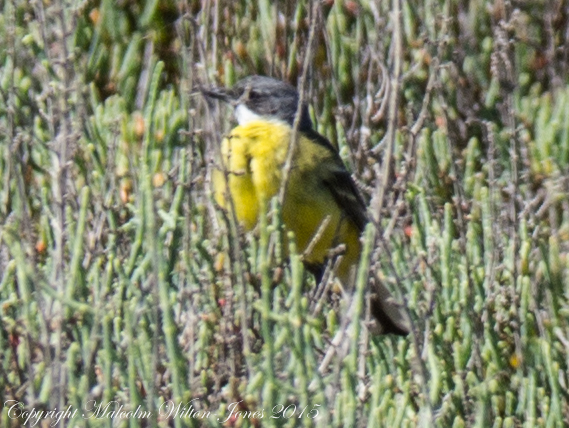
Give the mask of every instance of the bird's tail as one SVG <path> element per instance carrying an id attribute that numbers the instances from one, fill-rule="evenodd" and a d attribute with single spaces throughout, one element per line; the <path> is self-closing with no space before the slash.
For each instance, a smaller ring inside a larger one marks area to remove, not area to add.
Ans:
<path id="1" fill-rule="evenodd" d="M 378 326 L 375 332 L 379 334 L 393 334 L 401 336 L 405 336 L 409 334 L 410 330 L 410 321 L 406 312 L 402 305 L 396 301 L 387 288 L 381 282 L 377 280 L 370 284 L 372 292 L 370 299 L 370 311 L 377 322 Z"/>

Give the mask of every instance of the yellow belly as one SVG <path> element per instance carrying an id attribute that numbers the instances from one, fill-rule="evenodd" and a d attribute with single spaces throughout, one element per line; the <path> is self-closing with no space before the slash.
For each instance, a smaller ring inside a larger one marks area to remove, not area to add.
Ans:
<path id="1" fill-rule="evenodd" d="M 332 153 L 326 148 L 300 135 L 294 156 L 282 208 L 283 221 L 287 229 L 294 233 L 299 252 L 304 255 L 304 261 L 310 264 L 324 264 L 331 248 L 344 244 L 346 249 L 337 274 L 343 282 L 348 281 L 351 269 L 358 262 L 360 251 L 359 230 L 345 214 L 324 182 L 326 175 L 330 173 L 329 168 L 334 166 Z M 215 199 L 220 205 L 227 208 L 234 208 L 237 219 L 249 230 L 256 225 L 261 210 L 265 210 L 271 198 L 278 194 L 283 180 L 283 171 L 291 136 L 291 129 L 287 124 L 277 122 L 255 121 L 235 128 L 222 143 L 222 168 L 226 171 L 216 170 L 213 177 Z M 326 228 L 319 230 L 324 221 L 327 221 Z M 320 231 L 318 241 L 314 241 L 316 233 Z M 305 254 L 309 244 L 312 250 Z M 232 204 L 227 201 L 232 198 Z"/>

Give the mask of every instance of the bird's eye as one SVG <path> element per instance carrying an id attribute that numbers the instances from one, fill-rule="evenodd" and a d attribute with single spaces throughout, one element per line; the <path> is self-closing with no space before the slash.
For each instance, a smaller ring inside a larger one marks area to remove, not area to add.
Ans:
<path id="1" fill-rule="evenodd" d="M 249 94 L 249 99 L 257 99 L 259 98 L 259 94 L 255 91 L 250 91 Z"/>

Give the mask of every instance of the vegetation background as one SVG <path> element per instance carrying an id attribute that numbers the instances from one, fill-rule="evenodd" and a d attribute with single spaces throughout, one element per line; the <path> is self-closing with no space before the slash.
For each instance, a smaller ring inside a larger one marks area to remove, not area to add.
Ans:
<path id="1" fill-rule="evenodd" d="M 27 410 L 83 409 L 92 401 L 151 412 L 146 419 L 99 418 L 64 420 L 60 426 L 177 426 L 560 427 L 569 425 L 569 85 L 569 6 L 566 1 L 450 0 L 305 1 L 155 0 L 0 0 L 0 20 L 0 378 L 1 426 L 22 426 L 24 419 L 12 419 L 7 400 L 23 402 Z M 216 104 L 207 105 L 195 89 L 201 85 L 228 85 L 251 73 L 277 76 L 303 88 L 319 131 L 336 144 L 369 203 L 378 226 L 368 230 L 352 318 L 345 300 L 303 273 L 299 255 L 283 260 L 277 205 L 255 234 L 246 235 L 212 201 L 209 182 L 218 143 L 231 125 L 231 111 Z M 370 337 L 356 320 L 365 312 L 363 285 L 369 268 L 404 302 L 414 323 L 408 338 Z M 212 413 L 208 418 L 166 418 L 163 403 L 170 401 Z M 263 410 L 265 416 L 225 420 L 234 401 L 241 412 Z M 334 354 L 332 338 L 349 327 Z M 37 426 L 55 423 L 44 417 Z"/>

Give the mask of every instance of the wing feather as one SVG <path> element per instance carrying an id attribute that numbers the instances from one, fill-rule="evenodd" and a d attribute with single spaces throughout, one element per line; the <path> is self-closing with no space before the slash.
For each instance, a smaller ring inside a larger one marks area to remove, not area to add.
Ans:
<path id="1" fill-rule="evenodd" d="M 304 133 L 310 140 L 326 148 L 330 153 L 333 162 L 326 165 L 327 169 L 323 182 L 333 196 L 338 205 L 347 216 L 356 226 L 362 233 L 368 221 L 366 213 L 366 205 L 355 183 L 350 174 L 345 167 L 337 151 L 334 147 L 326 138 L 311 129 L 310 131 Z"/>

